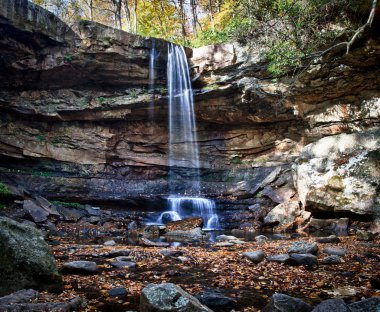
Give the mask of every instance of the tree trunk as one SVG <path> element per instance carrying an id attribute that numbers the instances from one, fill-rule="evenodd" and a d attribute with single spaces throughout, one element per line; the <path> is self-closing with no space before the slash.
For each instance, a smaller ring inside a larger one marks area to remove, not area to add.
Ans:
<path id="1" fill-rule="evenodd" d="M 196 13 L 197 5 L 196 0 L 191 0 L 191 5 L 192 17 L 192 21 L 193 33 L 196 38 L 197 36 L 197 11 Z"/>
<path id="2" fill-rule="evenodd" d="M 93 0 L 89 0 L 89 18 L 92 22 L 93 20 Z"/>
<path id="3" fill-rule="evenodd" d="M 209 4 L 210 16 L 210 22 L 212 27 L 213 33 L 215 30 L 214 22 L 213 9 L 212 4 L 212 0 L 209 0 Z"/>
<path id="4" fill-rule="evenodd" d="M 183 42 L 185 42 L 186 35 L 185 20 L 185 15 L 183 3 L 183 0 L 179 0 L 179 6 L 181 22 L 181 26 Z"/>
<path id="5" fill-rule="evenodd" d="M 134 0 L 133 14 L 134 16 L 134 33 L 138 34 L 137 33 L 137 10 L 138 0 Z"/>
<path id="6" fill-rule="evenodd" d="M 130 32 L 132 32 L 131 14 L 129 7 L 128 0 L 124 0 L 123 2 L 124 6 L 124 9 L 126 17 L 127 25 L 129 33 Z"/>

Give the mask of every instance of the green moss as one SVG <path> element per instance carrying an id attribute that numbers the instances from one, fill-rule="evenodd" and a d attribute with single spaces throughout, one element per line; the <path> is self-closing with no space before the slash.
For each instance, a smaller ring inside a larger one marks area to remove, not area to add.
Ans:
<path id="1" fill-rule="evenodd" d="M 8 187 L 1 182 L 0 183 L 0 195 L 3 196 L 7 196 L 11 194 L 11 192 Z"/>
<path id="2" fill-rule="evenodd" d="M 218 89 L 218 85 L 216 84 L 210 84 L 212 85 L 205 86 L 203 89 L 203 90 L 210 91 Z"/>
<path id="3" fill-rule="evenodd" d="M 343 182 L 342 177 L 338 176 L 333 176 L 329 178 L 328 183 L 327 183 L 330 189 L 337 191 L 341 191 L 344 187 L 344 186 Z"/>
<path id="4" fill-rule="evenodd" d="M 7 205 L 0 203 L 0 209 L 3 209 L 7 208 Z"/>
<path id="5" fill-rule="evenodd" d="M 231 163 L 236 165 L 241 164 L 243 163 L 242 159 L 239 157 L 234 157 L 231 159 Z"/>
<path id="6" fill-rule="evenodd" d="M 52 176 L 52 172 L 42 171 L 32 171 L 32 175 L 35 176 L 50 177 Z"/>
<path id="7" fill-rule="evenodd" d="M 101 104 L 102 104 L 107 100 L 103 97 L 101 96 L 97 98 L 97 101 Z"/>
<path id="8" fill-rule="evenodd" d="M 254 159 L 254 162 L 259 163 L 264 163 L 268 161 L 268 157 L 264 156 L 260 156 L 260 157 Z"/>
<path id="9" fill-rule="evenodd" d="M 82 204 L 74 202 L 55 201 L 51 201 L 52 204 L 62 206 L 76 208 L 81 208 L 82 206 Z"/>
<path id="10" fill-rule="evenodd" d="M 45 136 L 40 134 L 41 135 L 38 135 L 35 137 L 38 141 L 43 142 L 41 141 L 46 141 L 46 137 Z"/>

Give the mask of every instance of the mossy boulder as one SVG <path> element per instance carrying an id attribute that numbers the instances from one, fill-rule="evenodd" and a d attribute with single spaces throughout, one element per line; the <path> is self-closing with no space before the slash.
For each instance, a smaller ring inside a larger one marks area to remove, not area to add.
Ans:
<path id="1" fill-rule="evenodd" d="M 53 255 L 48 245 L 44 240 L 40 231 L 31 226 L 22 224 L 6 217 L 0 217 L 0 290 L 0 296 L 2 296 L 24 288 L 45 289 L 52 291 L 59 291 L 62 286 L 62 279 L 57 269 Z"/>

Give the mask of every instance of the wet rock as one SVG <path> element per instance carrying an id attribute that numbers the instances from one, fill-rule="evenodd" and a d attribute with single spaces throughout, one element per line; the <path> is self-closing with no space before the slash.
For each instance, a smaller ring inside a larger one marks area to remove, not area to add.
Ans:
<path id="1" fill-rule="evenodd" d="M 335 235 L 329 235 L 331 236 L 317 238 L 316 241 L 318 243 L 339 243 L 342 241 Z"/>
<path id="2" fill-rule="evenodd" d="M 254 251 L 248 252 L 243 253 L 242 257 L 244 258 L 248 258 L 251 261 L 255 263 L 258 263 L 264 260 L 265 256 L 263 251 L 259 250 L 258 251 Z"/>
<path id="3" fill-rule="evenodd" d="M 117 243 L 113 240 L 111 240 L 104 242 L 104 244 L 102 245 L 107 246 L 115 246 L 116 244 Z"/>
<path id="4" fill-rule="evenodd" d="M 316 231 L 328 234 L 337 235 L 347 235 L 348 231 L 349 218 L 331 219 L 321 219 L 311 218 L 309 225 L 308 230 L 312 232 Z"/>
<path id="5" fill-rule="evenodd" d="M 108 291 L 108 295 L 111 297 L 122 297 L 126 296 L 128 292 L 126 288 L 122 287 L 116 287 L 118 288 L 113 288 L 109 290 Z"/>
<path id="6" fill-rule="evenodd" d="M 346 250 L 341 248 L 328 247 L 323 249 L 323 252 L 329 255 L 336 255 L 341 257 L 345 255 L 347 251 Z"/>
<path id="7" fill-rule="evenodd" d="M 348 305 L 349 309 L 350 312 L 364 312 L 375 311 L 377 312 L 380 308 L 380 297 L 373 297 L 357 302 L 353 303 Z"/>
<path id="8" fill-rule="evenodd" d="M 267 260 L 273 262 L 278 262 L 283 263 L 287 262 L 290 258 L 291 257 L 287 254 L 277 254 L 275 255 L 271 255 L 267 256 Z"/>
<path id="9" fill-rule="evenodd" d="M 321 263 L 324 264 L 338 264 L 342 263 L 342 262 L 341 258 L 337 255 L 332 255 L 328 256 L 322 259 Z"/>
<path id="10" fill-rule="evenodd" d="M 327 312 L 325 311 L 332 312 L 349 312 L 351 311 L 344 301 L 345 300 L 339 299 L 329 299 L 325 301 L 324 301 L 315 307 L 312 311 L 313 312 Z"/>
<path id="11" fill-rule="evenodd" d="M 286 262 L 292 265 L 303 265 L 309 267 L 313 267 L 317 266 L 318 262 L 317 263 L 317 258 L 315 255 L 308 253 L 301 254 L 295 253 L 291 253 L 290 255 L 290 259 Z"/>
<path id="12" fill-rule="evenodd" d="M 164 311 L 171 312 L 169 311 L 182 312 L 213 312 L 209 308 L 201 304 L 197 299 L 186 292 L 180 287 L 171 283 L 165 283 L 161 284 L 150 284 L 145 287 L 142 291 L 140 298 L 140 312 L 157 312 Z"/>
<path id="13" fill-rule="evenodd" d="M 269 238 L 263 235 L 259 235 L 255 237 L 255 241 L 258 243 L 263 243 L 269 240 Z"/>
<path id="14" fill-rule="evenodd" d="M 83 274 L 94 274 L 98 272 L 98 268 L 96 263 L 91 261 L 73 261 L 71 262 L 63 263 L 62 270 L 64 273 Z"/>
<path id="15" fill-rule="evenodd" d="M 315 243 L 310 243 L 303 241 L 297 241 L 299 242 L 294 242 L 288 249 L 288 253 L 305 254 L 317 254 L 318 250 L 318 245 Z"/>
<path id="16" fill-rule="evenodd" d="M 167 232 L 165 235 L 165 237 L 171 240 L 186 241 L 195 241 L 204 240 L 208 238 L 210 234 L 205 233 L 201 228 L 194 228 L 193 230 L 187 231 L 175 230 L 177 231 Z"/>
<path id="17" fill-rule="evenodd" d="M 311 306 L 300 299 L 291 297 L 287 295 L 279 293 L 275 293 L 271 298 L 268 304 L 264 307 L 263 312 L 308 312 L 312 311 L 312 307 Z"/>
<path id="18" fill-rule="evenodd" d="M 182 231 L 189 231 L 196 228 L 202 228 L 203 226 L 203 219 L 201 218 L 195 217 L 197 218 L 188 218 L 181 220 L 175 221 L 171 221 L 166 224 L 166 231 L 169 232 L 181 230 Z"/>
<path id="19" fill-rule="evenodd" d="M 43 239 L 41 232 L 33 227 L 22 224 L 5 217 L 0 217 L 0 248 L 1 252 L 0 259 L 0 281 L 0 295 L 4 295 L 20 289 L 27 288 L 58 290 L 62 287 L 62 280 L 56 266 L 54 258 L 48 245 Z"/>
<path id="20" fill-rule="evenodd" d="M 225 296 L 218 292 L 210 291 L 206 291 L 201 293 L 200 293 L 195 296 L 201 303 L 214 311 L 225 312 L 223 311 L 228 312 L 236 308 L 237 305 L 235 300 L 226 296 Z"/>

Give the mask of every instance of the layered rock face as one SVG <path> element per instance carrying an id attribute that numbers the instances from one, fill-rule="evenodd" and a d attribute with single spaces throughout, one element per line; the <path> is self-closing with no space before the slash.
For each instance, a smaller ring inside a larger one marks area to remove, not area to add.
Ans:
<path id="1" fill-rule="evenodd" d="M 51 199 L 97 203 L 125 209 L 139 208 L 146 211 L 162 210 L 168 192 L 168 136 L 166 74 L 167 43 L 160 40 L 154 40 L 158 56 L 155 61 L 155 87 L 149 86 L 149 58 L 153 39 L 140 37 L 91 22 L 82 22 L 70 29 L 50 13 L 25 1 L 1 0 L 0 22 L 1 42 L 0 79 L 2 86 L 0 93 L 0 180 L 18 185 Z M 259 52 L 236 44 L 228 44 L 187 51 L 194 78 L 194 89 L 198 137 L 200 149 L 202 191 L 205 196 L 215 198 L 224 227 L 262 226 L 264 218 L 273 207 L 284 212 L 283 218 L 266 218 L 267 224 L 288 223 L 306 214 L 299 209 L 299 199 L 307 210 L 315 210 L 323 203 L 310 198 L 311 178 L 319 168 L 305 169 L 306 162 L 299 161 L 291 168 L 304 147 L 327 136 L 364 131 L 378 127 L 380 98 L 379 77 L 380 42 L 375 34 L 369 34 L 347 56 L 335 51 L 316 61 L 296 79 L 273 81 Z M 378 184 L 371 186 L 371 206 L 364 213 L 373 215 L 378 207 Z M 176 168 L 176 174 L 182 177 L 191 177 L 193 171 L 186 168 Z M 327 211 L 337 212 L 341 204 L 337 200 Z M 370 149 L 375 158 L 378 143 Z M 312 160 L 302 155 L 313 148 L 309 146 L 299 158 Z M 294 184 L 293 172 L 298 173 Z M 347 206 L 344 210 L 356 211 Z M 372 165 L 378 168 L 376 160 Z"/>

